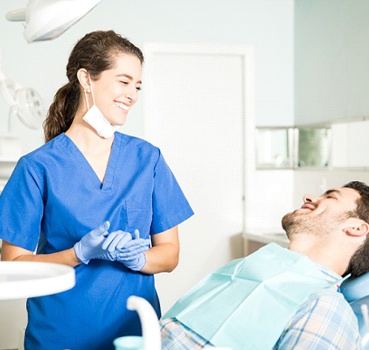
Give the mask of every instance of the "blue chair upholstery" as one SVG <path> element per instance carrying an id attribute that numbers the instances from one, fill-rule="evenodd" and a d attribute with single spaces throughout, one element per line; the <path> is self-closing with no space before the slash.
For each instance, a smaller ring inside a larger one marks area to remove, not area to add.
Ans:
<path id="1" fill-rule="evenodd" d="M 369 312 L 368 314 L 369 306 L 369 272 L 365 274 L 356 278 L 352 277 L 349 278 L 344 281 L 341 286 L 341 291 L 345 298 L 351 306 L 358 320 L 360 334 L 362 341 L 363 350 L 369 350 Z"/>

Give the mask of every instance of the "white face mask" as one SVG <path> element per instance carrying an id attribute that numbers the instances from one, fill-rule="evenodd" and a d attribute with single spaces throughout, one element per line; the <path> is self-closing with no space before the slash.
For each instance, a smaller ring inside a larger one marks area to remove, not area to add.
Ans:
<path id="1" fill-rule="evenodd" d="M 99 109 L 96 105 L 95 102 L 92 86 L 90 78 L 88 79 L 90 80 L 91 92 L 93 101 L 93 105 L 90 109 L 89 105 L 86 90 L 85 95 L 88 110 L 82 119 L 88 123 L 92 127 L 95 129 L 98 135 L 106 139 L 112 137 L 115 131 L 119 129 L 119 126 L 112 126 Z"/>

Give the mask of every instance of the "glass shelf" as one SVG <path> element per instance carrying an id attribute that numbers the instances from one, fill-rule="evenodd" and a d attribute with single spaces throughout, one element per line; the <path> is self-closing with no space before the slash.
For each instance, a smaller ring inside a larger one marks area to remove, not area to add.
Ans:
<path id="1" fill-rule="evenodd" d="M 369 132 L 369 119 L 366 118 L 361 120 L 353 120 L 332 122 L 330 125 L 314 125 L 283 127 L 256 127 L 256 165 L 259 170 L 272 169 L 306 169 L 310 168 L 321 169 L 337 169 L 341 168 L 360 169 L 368 170 L 369 166 L 369 157 L 368 152 L 362 151 L 368 149 L 369 145 L 369 139 L 367 136 Z"/>

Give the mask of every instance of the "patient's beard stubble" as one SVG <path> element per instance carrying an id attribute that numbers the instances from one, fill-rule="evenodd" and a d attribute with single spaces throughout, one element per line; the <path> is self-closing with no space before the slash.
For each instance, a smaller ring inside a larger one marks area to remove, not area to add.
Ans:
<path id="1" fill-rule="evenodd" d="M 302 234 L 320 235 L 320 236 L 329 234 L 336 231 L 338 225 L 345 221 L 350 216 L 351 212 L 331 214 L 325 213 L 321 213 L 317 215 L 306 215 L 306 213 L 302 213 L 297 211 L 295 211 L 285 215 L 282 219 L 282 226 L 286 233 L 289 240 L 293 235 Z"/>
<path id="2" fill-rule="evenodd" d="M 298 220 L 296 220 L 296 215 L 294 211 L 283 216 L 282 221 L 282 227 L 285 231 L 287 235 L 288 239 L 289 238 L 295 233 L 298 233 L 300 226 Z"/>

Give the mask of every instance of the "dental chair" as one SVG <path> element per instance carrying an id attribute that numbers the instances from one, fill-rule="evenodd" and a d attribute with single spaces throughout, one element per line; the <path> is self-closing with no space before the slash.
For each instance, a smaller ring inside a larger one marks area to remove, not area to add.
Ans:
<path id="1" fill-rule="evenodd" d="M 349 303 L 353 310 L 358 320 L 360 335 L 362 339 L 362 350 L 369 350 L 369 272 L 356 278 L 350 277 L 343 282 L 340 289 L 345 298 Z"/>

